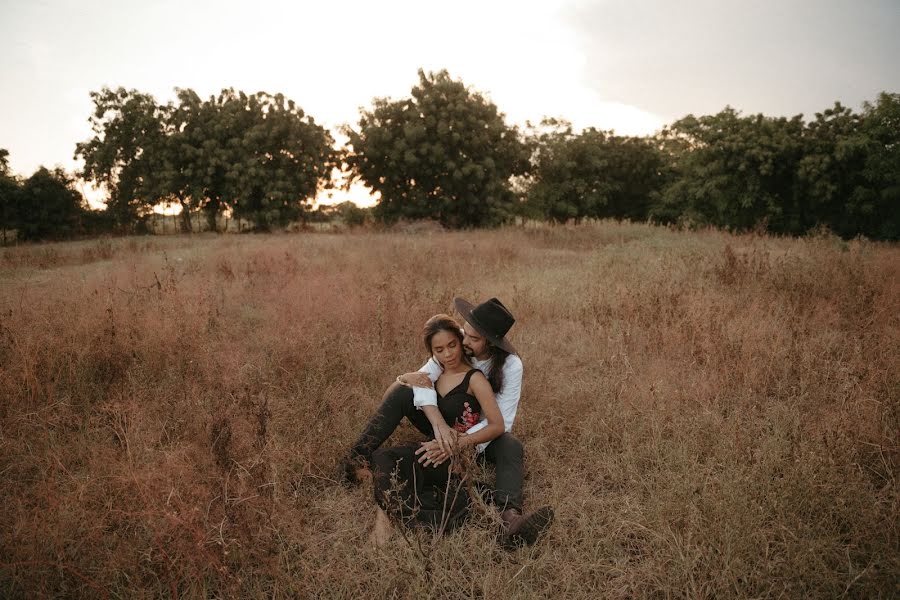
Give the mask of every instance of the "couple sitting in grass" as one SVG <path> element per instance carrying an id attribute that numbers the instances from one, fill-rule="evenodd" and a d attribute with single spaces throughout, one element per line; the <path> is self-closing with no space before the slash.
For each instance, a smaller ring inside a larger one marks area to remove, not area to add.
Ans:
<path id="1" fill-rule="evenodd" d="M 535 543 L 554 518 L 549 506 L 523 514 L 523 446 L 510 432 L 520 400 L 523 366 L 506 334 L 516 320 L 496 297 L 475 307 L 459 297 L 453 301 L 463 321 L 463 326 L 447 315 L 437 314 L 426 322 L 423 332 L 424 344 L 431 358 L 418 372 L 400 375 L 386 392 L 380 407 L 350 451 L 344 473 L 351 483 L 373 478 L 378 509 L 372 539 L 378 545 L 389 540 L 393 521 L 402 527 L 428 526 L 440 532 L 454 528 L 467 517 L 471 486 L 464 465 L 474 454 L 496 466 L 496 484 L 489 494 L 501 515 L 500 543 L 507 549 Z M 405 417 L 429 439 L 423 442 L 399 447 L 380 448 Z"/>

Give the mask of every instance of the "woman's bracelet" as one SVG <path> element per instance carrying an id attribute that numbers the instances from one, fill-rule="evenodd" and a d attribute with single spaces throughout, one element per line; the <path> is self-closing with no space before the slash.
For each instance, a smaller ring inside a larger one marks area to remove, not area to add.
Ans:
<path id="1" fill-rule="evenodd" d="M 402 374 L 397 376 L 396 381 L 401 385 L 409 387 L 409 385 L 401 379 L 402 375 Z"/>

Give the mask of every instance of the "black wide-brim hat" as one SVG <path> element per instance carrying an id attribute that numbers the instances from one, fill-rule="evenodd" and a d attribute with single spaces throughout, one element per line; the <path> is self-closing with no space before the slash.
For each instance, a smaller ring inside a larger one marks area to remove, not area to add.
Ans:
<path id="1" fill-rule="evenodd" d="M 515 319 L 510 312 L 496 297 L 476 306 L 457 296 L 454 300 L 454 305 L 463 318 L 467 322 L 495 346 L 500 348 L 511 354 L 516 354 L 515 347 L 504 337 L 515 322 Z"/>

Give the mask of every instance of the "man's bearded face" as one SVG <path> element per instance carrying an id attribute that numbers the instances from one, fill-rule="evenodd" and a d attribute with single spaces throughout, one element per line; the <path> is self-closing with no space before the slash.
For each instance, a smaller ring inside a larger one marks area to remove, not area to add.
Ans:
<path id="1" fill-rule="evenodd" d="M 482 359 L 487 358 L 488 350 L 488 342 L 476 329 L 466 322 L 463 326 L 464 339 L 463 340 L 463 345 L 467 356 Z"/>

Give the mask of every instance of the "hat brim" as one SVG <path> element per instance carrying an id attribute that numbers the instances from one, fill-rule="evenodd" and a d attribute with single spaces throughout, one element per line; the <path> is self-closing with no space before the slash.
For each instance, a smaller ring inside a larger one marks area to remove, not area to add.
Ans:
<path id="1" fill-rule="evenodd" d="M 513 345 L 504 337 L 497 337 L 486 330 L 477 320 L 473 315 L 474 306 L 470 303 L 462 298 L 456 297 L 454 300 L 455 309 L 459 312 L 463 319 L 478 331 L 483 336 L 496 346 L 511 354 L 517 354 Z"/>

